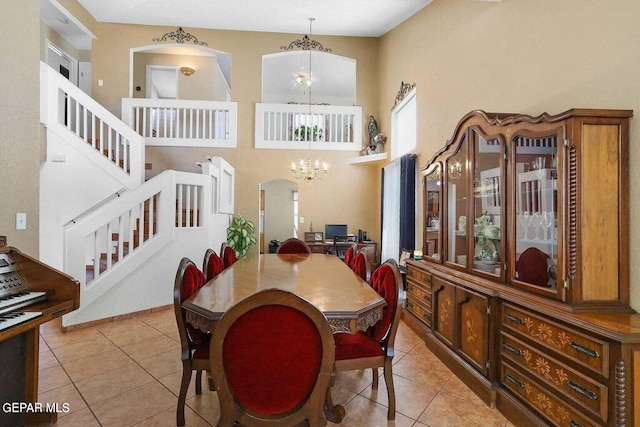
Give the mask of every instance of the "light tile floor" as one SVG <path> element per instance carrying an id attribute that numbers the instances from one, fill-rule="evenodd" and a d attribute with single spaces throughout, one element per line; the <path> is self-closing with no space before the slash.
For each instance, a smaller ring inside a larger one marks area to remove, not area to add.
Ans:
<path id="1" fill-rule="evenodd" d="M 175 412 L 181 376 L 180 347 L 173 311 L 168 309 L 152 313 L 64 333 L 60 332 L 59 323 L 49 322 L 41 327 L 39 390 L 39 403 L 68 403 L 69 413 L 58 413 L 58 427 L 75 426 L 175 426 Z M 339 373 L 333 392 L 334 402 L 344 405 L 347 415 L 340 425 L 345 427 L 398 426 L 482 426 L 512 426 L 501 413 L 488 407 L 427 349 L 422 340 L 402 322 L 396 340 L 394 364 L 394 382 L 396 390 L 397 410 L 395 421 L 387 421 L 387 398 L 384 382 L 381 378 L 379 390 L 371 390 L 371 370 Z M 186 426 L 216 426 L 219 415 L 217 393 L 209 391 L 205 380 L 202 395 L 196 396 L 193 380 L 187 395 Z"/>

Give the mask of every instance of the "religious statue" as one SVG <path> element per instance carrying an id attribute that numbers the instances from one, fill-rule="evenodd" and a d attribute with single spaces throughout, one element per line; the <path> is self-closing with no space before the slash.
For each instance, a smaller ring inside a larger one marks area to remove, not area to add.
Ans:
<path id="1" fill-rule="evenodd" d="M 368 127 L 369 145 L 373 144 L 375 145 L 373 140 L 375 136 L 379 133 L 378 126 L 378 124 L 376 120 L 373 115 L 370 115 Z"/>

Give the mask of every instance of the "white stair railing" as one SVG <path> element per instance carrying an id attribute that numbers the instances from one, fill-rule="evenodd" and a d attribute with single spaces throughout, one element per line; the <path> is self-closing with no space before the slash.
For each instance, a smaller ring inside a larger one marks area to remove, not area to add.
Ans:
<path id="1" fill-rule="evenodd" d="M 98 164 L 128 188 L 135 188 L 144 181 L 144 139 L 101 105 L 46 64 L 41 62 L 40 70 L 41 94 L 41 122 L 59 135 L 73 134 L 76 138 L 67 142 L 75 144 L 73 147 Z"/>
<path id="2" fill-rule="evenodd" d="M 123 98 L 122 103 L 122 120 L 145 139 L 146 145 L 155 146 L 181 146 L 233 148 L 237 146 L 237 104 L 233 102 L 189 100 L 150 99 L 142 98 Z"/>
<path id="3" fill-rule="evenodd" d="M 162 173 L 133 190 L 127 192 L 110 203 L 85 216 L 77 222 L 67 226 L 64 232 L 64 271 L 79 280 L 81 284 L 81 308 L 87 306 L 134 271 L 142 263 L 150 259 L 175 238 L 178 229 L 199 228 L 205 234 L 211 225 L 212 199 L 217 192 L 211 188 L 211 176 L 169 170 Z"/>

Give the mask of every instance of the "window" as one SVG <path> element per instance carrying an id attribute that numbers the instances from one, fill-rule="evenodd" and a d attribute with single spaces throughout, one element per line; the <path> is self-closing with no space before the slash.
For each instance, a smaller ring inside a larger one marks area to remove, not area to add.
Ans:
<path id="1" fill-rule="evenodd" d="M 416 104 L 416 90 L 414 87 L 395 108 L 392 112 L 391 124 L 392 130 L 392 145 L 391 154 L 393 159 L 397 158 L 413 150 L 416 146 L 416 129 L 417 125 Z"/>

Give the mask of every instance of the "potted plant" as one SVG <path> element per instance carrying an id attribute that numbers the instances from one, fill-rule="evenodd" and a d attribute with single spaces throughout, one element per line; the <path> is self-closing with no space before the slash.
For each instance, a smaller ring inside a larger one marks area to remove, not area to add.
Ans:
<path id="1" fill-rule="evenodd" d="M 253 222 L 245 219 L 242 215 L 239 214 L 233 218 L 231 225 L 227 229 L 227 243 L 236 253 L 239 259 L 246 256 L 249 247 L 257 242 L 255 234 L 255 226 Z"/>
<path id="2" fill-rule="evenodd" d="M 323 130 L 318 127 L 318 125 L 309 126 L 305 125 L 301 125 L 296 129 L 294 133 L 294 137 L 296 141 L 314 141 L 321 140 L 323 136 Z"/>

